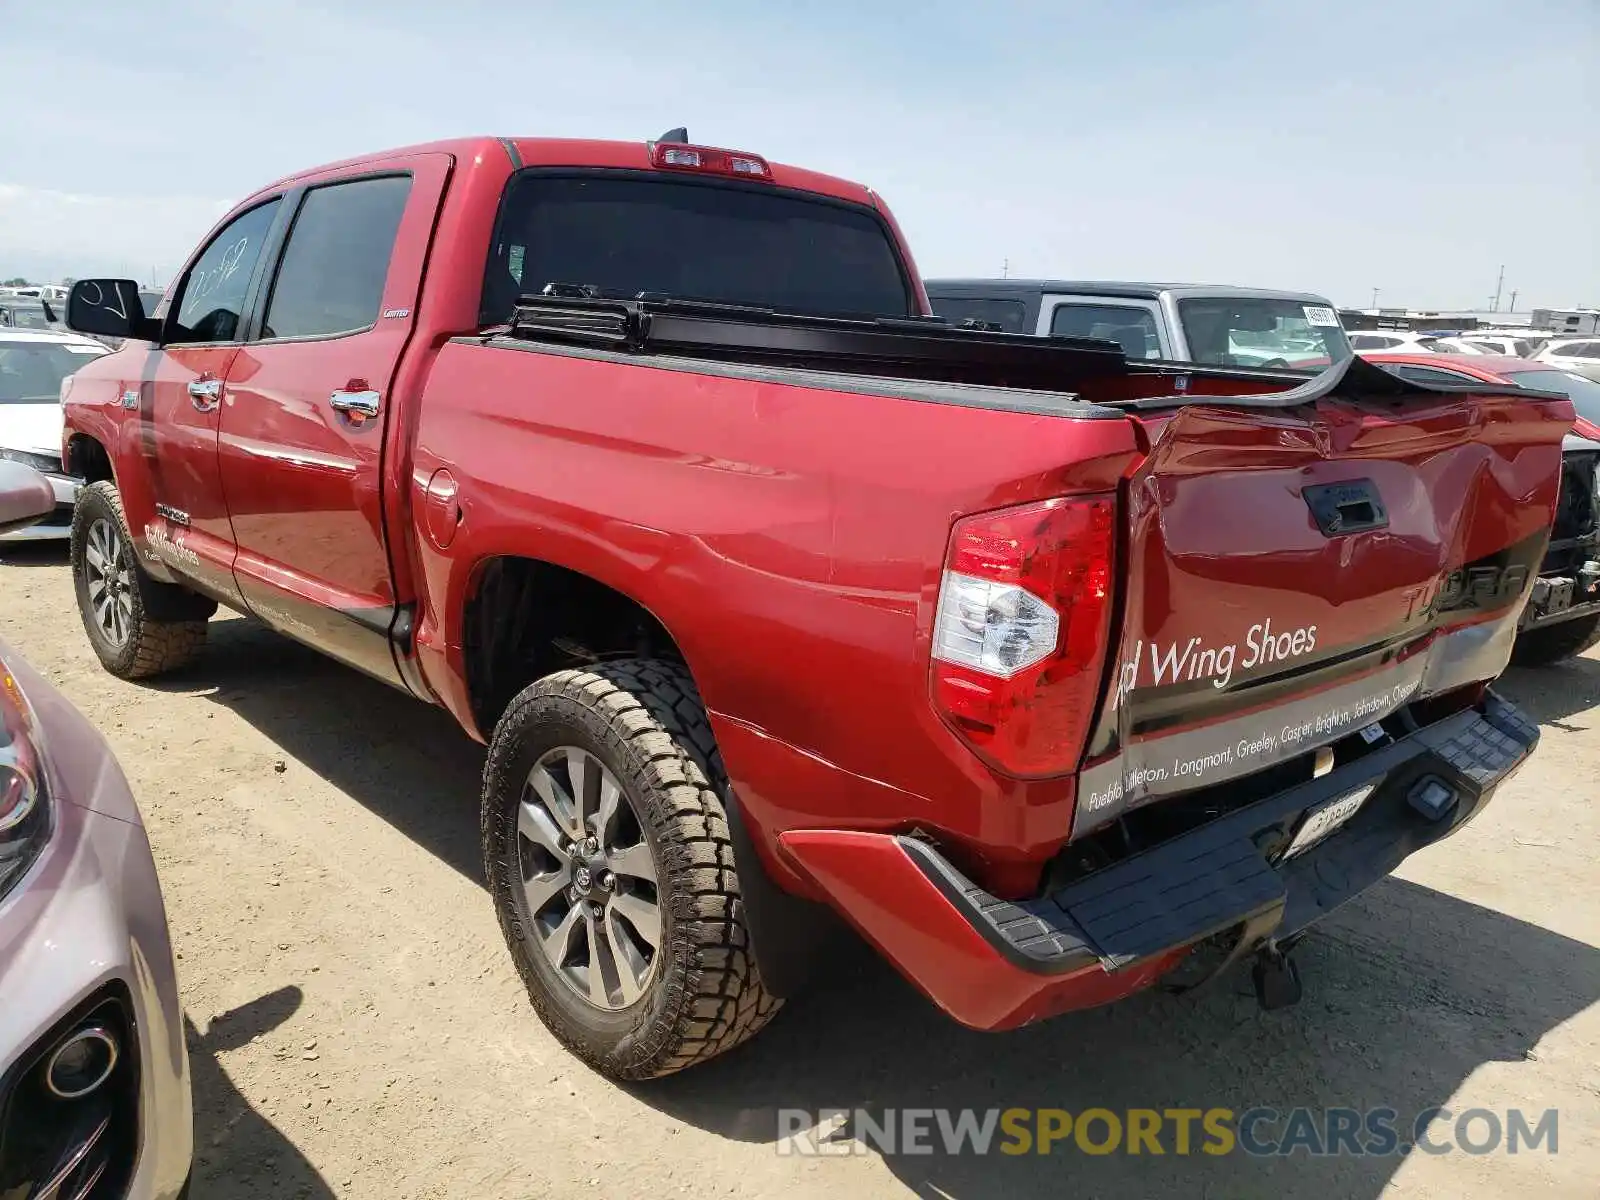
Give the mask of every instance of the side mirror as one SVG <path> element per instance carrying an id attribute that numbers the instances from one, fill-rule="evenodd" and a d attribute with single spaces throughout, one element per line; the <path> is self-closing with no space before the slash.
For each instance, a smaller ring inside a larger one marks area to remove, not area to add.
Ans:
<path id="1" fill-rule="evenodd" d="M 67 303 L 67 327 L 79 333 L 122 339 L 158 340 L 160 326 L 144 312 L 137 282 L 125 279 L 83 279 L 73 284 Z"/>
<path id="2" fill-rule="evenodd" d="M 53 489 L 45 477 L 28 465 L 13 461 L 0 459 L 0 534 L 8 534 L 27 527 L 54 511 L 55 501 Z"/>

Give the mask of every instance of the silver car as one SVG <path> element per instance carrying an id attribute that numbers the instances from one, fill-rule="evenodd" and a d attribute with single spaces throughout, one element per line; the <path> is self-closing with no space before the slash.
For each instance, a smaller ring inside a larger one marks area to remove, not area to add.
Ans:
<path id="1" fill-rule="evenodd" d="M 125 778 L 104 740 L 58 692 L 0 640 L 0 1196 L 8 1200 L 170 1200 L 186 1193 L 193 1148 L 192 1102 L 183 1020 L 165 910 L 149 843 Z M 19 463 L 0 461 L 0 533 L 45 514 L 55 502 L 50 486 L 38 473 Z"/>

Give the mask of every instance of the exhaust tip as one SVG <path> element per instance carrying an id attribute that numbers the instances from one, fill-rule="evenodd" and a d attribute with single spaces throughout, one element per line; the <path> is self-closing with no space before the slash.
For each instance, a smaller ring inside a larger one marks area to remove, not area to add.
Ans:
<path id="1" fill-rule="evenodd" d="M 49 1056 L 44 1069 L 44 1084 L 53 1096 L 65 1100 L 73 1100 L 89 1095 L 105 1084 L 115 1070 L 120 1056 L 120 1047 L 115 1035 L 104 1026 L 91 1025 L 76 1030 L 59 1044 Z"/>

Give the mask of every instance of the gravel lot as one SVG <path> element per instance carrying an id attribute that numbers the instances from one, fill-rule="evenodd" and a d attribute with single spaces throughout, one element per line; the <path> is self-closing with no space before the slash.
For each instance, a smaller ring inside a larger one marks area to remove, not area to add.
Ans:
<path id="1" fill-rule="evenodd" d="M 197 1114 L 196 1200 L 220 1197 L 915 1196 L 985 1200 L 1039 1195 L 1409 1197 L 1594 1196 L 1600 1165 L 1600 655 L 1543 672 L 1512 672 L 1502 688 L 1543 724 L 1538 755 L 1478 822 L 1336 916 L 1299 952 L 1307 999 L 1288 1013 L 1258 1013 L 1242 973 L 1191 999 L 1144 998 L 1009 1035 L 981 1036 L 953 1026 L 866 951 L 845 954 L 827 985 L 792 1003 L 765 1034 L 729 1060 L 650 1086 L 621 1089 L 586 1071 L 548 1036 L 525 1002 L 479 880 L 476 801 L 482 754 L 445 716 L 236 617 L 218 617 L 203 661 L 154 687 L 123 684 L 99 670 L 78 623 L 62 551 L 24 548 L 0 555 L 0 633 L 55 682 L 111 739 L 139 797 L 159 863 L 185 986 Z M 1560 1110 L 1559 1153 L 1255 1160 L 1244 1157 L 924 1156 L 793 1157 L 777 1153 L 778 1107 L 1203 1107 L 1391 1106 L 1408 1118 L 1426 1107 Z"/>

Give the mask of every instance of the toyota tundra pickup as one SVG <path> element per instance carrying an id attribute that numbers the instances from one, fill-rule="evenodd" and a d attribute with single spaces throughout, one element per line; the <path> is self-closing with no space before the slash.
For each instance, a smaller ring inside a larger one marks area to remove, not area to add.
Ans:
<path id="1" fill-rule="evenodd" d="M 128 341 L 76 373 L 66 390 L 65 459 L 86 482 L 75 510 L 70 564 L 88 640 L 109 672 L 134 680 L 189 663 L 221 603 L 451 713 L 488 750 L 480 805 L 484 867 L 510 953 L 543 1020 L 581 1058 L 616 1078 L 655 1077 L 718 1055 L 758 1031 L 826 955 L 841 916 L 957 1022 L 994 1031 L 1161 985 L 1184 989 L 1248 958 L 1265 1004 L 1291 1002 L 1300 987 L 1285 951 L 1318 919 L 1472 818 L 1536 745 L 1537 729 L 1486 687 L 1502 671 L 1552 526 L 1569 400 L 1506 386 L 1428 387 L 1348 359 L 1317 375 L 1130 360 L 1115 342 L 964 330 L 934 316 L 891 213 L 869 188 L 695 143 L 681 132 L 653 143 L 487 138 L 422 146 L 320 167 L 261 189 L 222 219 L 149 315 L 130 280 L 80 280 L 68 303 L 73 328 Z"/>

